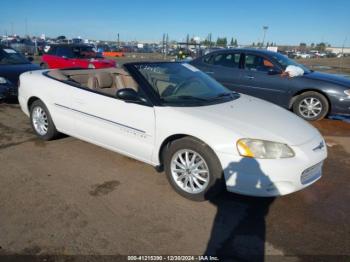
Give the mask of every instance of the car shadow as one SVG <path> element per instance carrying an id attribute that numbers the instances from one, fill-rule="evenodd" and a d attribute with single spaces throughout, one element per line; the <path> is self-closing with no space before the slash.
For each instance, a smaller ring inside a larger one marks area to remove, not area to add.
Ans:
<path id="1" fill-rule="evenodd" d="M 217 213 L 214 220 L 209 241 L 206 248 L 205 255 L 217 256 L 222 261 L 264 261 L 265 253 L 266 231 L 266 219 L 269 209 L 275 198 L 271 197 L 251 197 L 224 192 L 215 198 L 209 201 L 217 207 Z M 232 188 L 255 188 L 256 192 L 259 192 L 259 185 L 268 185 L 272 183 L 266 175 L 261 169 L 259 164 L 254 158 L 244 158 L 236 163 L 232 162 L 224 170 L 227 175 L 226 180 L 235 179 L 235 186 Z M 215 182 L 221 185 L 222 181 L 219 180 Z"/>

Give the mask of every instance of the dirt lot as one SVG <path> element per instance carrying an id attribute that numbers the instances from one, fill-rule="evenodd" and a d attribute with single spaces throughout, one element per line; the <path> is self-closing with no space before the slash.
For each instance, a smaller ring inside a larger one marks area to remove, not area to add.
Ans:
<path id="1" fill-rule="evenodd" d="M 347 261 L 348 257 L 331 257 L 327 255 L 350 255 L 350 124 L 333 120 L 324 120 L 314 124 L 326 137 L 330 156 L 325 163 L 323 178 L 307 189 L 288 196 L 270 199 L 245 197 L 226 192 L 214 201 L 198 203 L 189 201 L 177 195 L 169 186 L 163 173 L 158 173 L 150 166 L 70 137 L 66 137 L 50 142 L 44 142 L 37 139 L 31 130 L 28 120 L 17 105 L 1 104 L 0 111 L 0 254 L 44 254 L 86 255 L 151 254 L 155 255 L 194 254 L 199 255 L 210 252 L 231 257 L 227 261 L 243 258 L 250 260 L 255 254 L 259 260 L 266 256 L 267 260 L 281 261 L 282 256 L 288 256 L 288 261 L 321 260 Z"/>
<path id="2" fill-rule="evenodd" d="M 344 57 L 340 58 L 323 58 L 303 59 L 299 59 L 297 60 L 298 62 L 307 66 L 316 71 L 322 71 L 330 73 L 336 73 L 346 75 L 350 75 L 350 57 Z"/>

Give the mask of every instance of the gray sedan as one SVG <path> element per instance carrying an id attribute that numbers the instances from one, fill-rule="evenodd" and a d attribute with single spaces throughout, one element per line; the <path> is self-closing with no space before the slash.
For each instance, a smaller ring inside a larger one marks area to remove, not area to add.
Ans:
<path id="1" fill-rule="evenodd" d="M 261 98 L 291 110 L 301 117 L 310 121 L 319 120 L 328 115 L 350 115 L 350 79 L 340 76 L 313 71 L 298 63 L 279 53 L 265 50 L 251 49 L 230 49 L 213 52 L 189 62 L 201 70 L 205 72 L 230 89 L 238 92 Z M 296 77 L 290 77 L 284 72 L 288 66 L 296 66 L 304 70 L 304 74 Z"/>

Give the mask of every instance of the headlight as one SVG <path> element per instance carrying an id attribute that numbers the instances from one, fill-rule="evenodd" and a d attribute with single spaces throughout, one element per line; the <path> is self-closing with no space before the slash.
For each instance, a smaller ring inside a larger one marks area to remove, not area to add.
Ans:
<path id="1" fill-rule="evenodd" d="M 349 90 L 345 90 L 344 93 L 348 96 L 350 97 L 350 88 Z"/>
<path id="2" fill-rule="evenodd" d="M 237 148 L 241 156 L 248 157 L 266 159 L 290 158 L 295 156 L 293 151 L 288 145 L 281 143 L 263 140 L 245 138 L 241 139 L 237 142 Z"/>
<path id="3" fill-rule="evenodd" d="M 89 69 L 95 69 L 95 65 L 90 63 L 88 66 Z"/>
<path id="4" fill-rule="evenodd" d="M 2 77 L 0 77 L 0 84 L 6 84 L 8 82 L 6 78 Z"/>

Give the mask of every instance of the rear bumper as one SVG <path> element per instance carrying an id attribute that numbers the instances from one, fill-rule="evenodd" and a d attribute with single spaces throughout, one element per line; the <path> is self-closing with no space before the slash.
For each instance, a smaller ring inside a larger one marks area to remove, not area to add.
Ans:
<path id="1" fill-rule="evenodd" d="M 217 154 L 220 160 L 224 170 L 226 185 L 228 191 L 246 195 L 265 197 L 277 196 L 289 194 L 300 190 L 309 186 L 321 178 L 322 172 L 322 165 L 327 156 L 327 151 L 324 140 L 320 135 L 308 142 L 302 145 L 292 147 L 296 155 L 292 158 L 284 159 L 261 159 L 247 158 L 238 156 L 234 157 L 228 154 Z M 321 149 L 313 150 L 319 145 L 322 140 L 325 146 Z"/>

